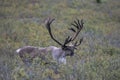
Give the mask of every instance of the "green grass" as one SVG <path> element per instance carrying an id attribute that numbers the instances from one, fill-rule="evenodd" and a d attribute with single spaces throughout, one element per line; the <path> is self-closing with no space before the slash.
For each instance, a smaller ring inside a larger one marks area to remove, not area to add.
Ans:
<path id="1" fill-rule="evenodd" d="M 119 37 L 120 31 L 120 0 L 101 0 L 102 2 L 98 4 L 97 4 L 96 0 L 40 0 L 1 0 L 0 3 L 0 80 L 56 80 L 120 80 L 120 58 L 119 60 L 120 54 L 120 35 Z M 70 25 L 76 18 L 85 20 L 84 21 L 84 27 L 79 36 L 78 39 L 84 36 L 84 40 L 77 50 L 75 52 L 75 56 L 71 57 L 67 57 L 67 65 L 59 65 L 54 61 L 52 60 L 50 55 L 46 56 L 47 60 L 50 64 L 45 64 L 45 61 L 43 61 L 39 58 L 35 58 L 33 62 L 30 67 L 25 66 L 19 57 L 15 52 L 16 49 L 26 45 L 30 45 L 34 46 L 45 47 L 52 45 L 56 46 L 60 46 L 54 42 L 50 37 L 44 25 L 44 21 L 47 17 L 51 17 L 57 19 L 53 22 L 52 27 L 52 29 L 56 38 L 63 42 L 68 35 L 72 34 L 71 32 L 66 29 L 72 25 Z"/>

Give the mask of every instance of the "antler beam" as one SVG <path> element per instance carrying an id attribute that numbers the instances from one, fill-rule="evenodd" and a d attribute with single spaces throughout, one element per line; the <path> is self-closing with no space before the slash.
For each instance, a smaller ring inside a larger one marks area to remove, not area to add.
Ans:
<path id="1" fill-rule="evenodd" d="M 46 27 L 52 39 L 60 45 L 62 46 L 62 43 L 61 43 L 53 37 L 51 30 L 51 25 L 50 27 L 51 23 L 56 19 L 52 19 L 48 18 L 45 22 Z"/>

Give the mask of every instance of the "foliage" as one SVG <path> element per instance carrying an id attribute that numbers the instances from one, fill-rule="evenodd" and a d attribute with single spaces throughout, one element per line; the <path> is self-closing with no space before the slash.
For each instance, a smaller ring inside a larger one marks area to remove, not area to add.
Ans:
<path id="1" fill-rule="evenodd" d="M 1 0 L 0 3 L 0 80 L 120 80 L 120 58 L 119 60 L 120 54 L 120 36 L 119 38 L 120 30 L 120 14 L 119 16 L 120 8 L 120 0 L 102 0 L 102 4 L 98 4 L 95 2 L 96 0 Z M 44 20 L 48 17 L 52 17 L 56 19 L 53 23 L 52 26 L 52 30 L 56 38 L 60 40 L 62 42 L 64 41 L 66 36 L 71 35 L 70 31 L 67 30 L 73 20 L 77 18 L 79 19 L 83 19 L 85 24 L 83 25 L 85 26 L 81 32 L 81 34 L 78 39 L 84 36 L 84 40 L 81 45 L 76 52 L 75 56 L 71 57 L 67 57 L 67 65 L 59 64 L 55 62 L 50 54 L 46 56 L 46 60 L 42 60 L 41 58 L 35 58 L 29 66 L 25 65 L 21 60 L 19 56 L 15 52 L 15 50 L 23 46 L 28 45 L 36 46 L 41 47 L 46 47 L 52 45 L 60 47 L 50 38 L 50 37 L 44 25 Z"/>

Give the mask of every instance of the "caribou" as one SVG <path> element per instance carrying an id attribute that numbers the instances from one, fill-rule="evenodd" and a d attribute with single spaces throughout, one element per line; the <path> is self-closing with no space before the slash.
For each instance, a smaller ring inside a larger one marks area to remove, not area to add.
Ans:
<path id="1" fill-rule="evenodd" d="M 55 38 L 52 33 L 51 28 L 51 26 L 52 22 L 56 19 L 47 18 L 45 21 L 45 26 L 48 31 L 49 34 L 51 38 L 52 39 L 59 45 L 62 47 L 50 46 L 46 47 L 42 48 L 42 47 L 29 46 L 25 46 L 20 48 L 16 50 L 16 54 L 17 52 L 24 63 L 25 63 L 30 60 L 32 60 L 36 57 L 38 56 L 44 58 L 44 56 L 45 56 L 49 53 L 53 54 L 52 55 L 53 60 L 55 60 L 59 63 L 67 64 L 66 63 L 66 57 L 69 56 L 73 56 L 74 54 L 74 50 L 78 48 L 76 47 L 79 46 L 83 40 L 83 39 L 82 37 L 79 41 L 75 41 L 76 38 L 82 29 L 83 27 L 83 20 L 79 20 L 79 19 L 74 20 L 74 22 L 70 25 L 74 26 L 74 28 L 72 27 L 68 29 L 74 33 L 72 36 L 68 36 L 66 37 L 64 42 L 62 43 Z M 25 55 L 29 55 L 30 56 L 29 59 L 25 57 Z M 74 45 L 73 43 L 74 41 Z"/>

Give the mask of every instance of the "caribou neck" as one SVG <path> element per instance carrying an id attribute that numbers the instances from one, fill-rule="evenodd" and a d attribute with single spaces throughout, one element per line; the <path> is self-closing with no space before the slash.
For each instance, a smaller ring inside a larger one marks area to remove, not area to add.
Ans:
<path id="1" fill-rule="evenodd" d="M 59 48 L 54 46 L 50 46 L 46 49 L 49 51 L 50 51 L 54 59 L 57 59 L 61 57 L 65 57 L 65 51 L 61 49 L 63 48 Z"/>

